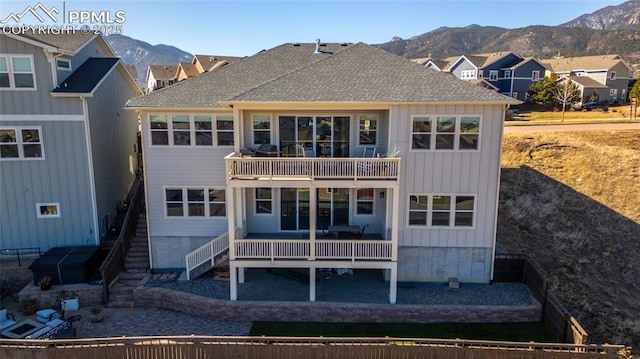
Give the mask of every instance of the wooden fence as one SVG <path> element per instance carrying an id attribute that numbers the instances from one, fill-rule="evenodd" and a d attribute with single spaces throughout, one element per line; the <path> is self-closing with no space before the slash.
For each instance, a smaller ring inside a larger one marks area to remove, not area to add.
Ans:
<path id="1" fill-rule="evenodd" d="M 109 300 L 109 287 L 115 280 L 124 267 L 126 257 L 129 251 L 131 244 L 131 240 L 135 235 L 137 220 L 140 213 L 143 209 L 143 180 L 139 176 L 134 183 L 129 195 L 129 205 L 118 237 L 112 248 L 100 267 L 100 271 L 103 283 L 103 302 L 106 304 Z"/>
<path id="2" fill-rule="evenodd" d="M 303 358 L 307 359 L 322 358 L 361 358 L 365 359 L 408 358 L 447 358 L 503 359 L 512 358 L 527 359 L 620 358 L 623 353 L 623 346 L 609 345 L 588 345 L 477 341 L 453 339 L 373 338 L 338 338 L 244 337 L 179 336 L 177 337 L 129 337 L 98 339 L 48 340 L 22 340 L 0 339 L 0 357 L 8 359 L 45 358 L 89 358 L 96 359 L 127 358 L 153 358 L 157 359 L 172 358 Z"/>
<path id="3" fill-rule="evenodd" d="M 494 281 L 499 282 L 522 282 L 527 285 L 531 292 L 533 297 L 542 304 L 542 316 L 541 320 L 551 332 L 555 339 L 561 342 L 577 344 L 588 344 L 588 334 L 584 329 L 555 296 L 548 291 L 547 276 L 546 272 L 534 261 L 528 255 L 497 255 L 495 259 L 494 274 Z"/>

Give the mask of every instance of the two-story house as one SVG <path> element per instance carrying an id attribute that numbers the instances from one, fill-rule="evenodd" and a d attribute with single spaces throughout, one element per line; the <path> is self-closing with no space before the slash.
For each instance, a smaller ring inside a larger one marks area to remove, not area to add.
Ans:
<path id="1" fill-rule="evenodd" d="M 117 213 L 117 202 L 124 200 L 134 180 L 137 167 L 137 122 L 135 113 L 122 110 L 127 99 L 142 94 L 136 82 L 102 37 L 80 33 L 53 35 L 27 32 L 19 35 L 2 33 L 0 39 L 0 248 L 38 248 L 43 251 L 58 246 L 97 245 Z"/>
<path id="2" fill-rule="evenodd" d="M 309 300 L 315 300 L 316 273 L 329 268 L 379 270 L 389 283 L 389 301 L 395 303 L 397 282 L 442 282 L 454 277 L 463 282 L 488 283 L 492 278 L 496 232 L 502 129 L 506 107 L 520 102 L 490 90 L 484 89 L 365 44 L 317 44 L 287 43 L 232 63 L 221 68 L 131 100 L 127 106 L 140 113 L 141 119 L 151 267 L 156 271 L 183 269 L 209 261 L 217 254 L 228 249 L 231 300 L 238 299 L 238 285 L 246 280 L 246 268 L 298 268 L 309 272 Z"/>
<path id="3" fill-rule="evenodd" d="M 149 65 L 147 69 L 146 76 L 146 91 L 149 92 L 168 86 L 176 82 L 176 75 L 178 66 L 162 65 Z"/>
<path id="4" fill-rule="evenodd" d="M 628 103 L 628 90 L 629 82 L 632 78 L 633 70 L 618 54 L 610 54 L 608 55 L 602 55 L 546 59 L 541 61 L 547 68 L 547 75 L 553 78 L 568 77 L 578 84 L 581 92 L 582 102 L 590 102 L 590 98 L 597 97 L 599 101 L 606 101 L 611 104 L 616 103 Z M 575 79 L 577 77 L 587 77 L 594 81 L 583 81 Z"/>
<path id="5" fill-rule="evenodd" d="M 435 70 L 451 73 L 460 79 L 469 81 L 487 88 L 492 88 L 505 95 L 523 101 L 527 99 L 529 87 L 544 77 L 546 68 L 542 63 L 531 57 L 523 58 L 512 52 L 496 52 L 483 54 L 463 55 L 456 57 L 451 57 L 441 61 L 430 59 L 422 61 L 425 66 Z"/>

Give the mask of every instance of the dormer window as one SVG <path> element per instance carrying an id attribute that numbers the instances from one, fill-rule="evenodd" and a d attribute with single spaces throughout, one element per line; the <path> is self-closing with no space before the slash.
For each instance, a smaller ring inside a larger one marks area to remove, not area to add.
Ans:
<path id="1" fill-rule="evenodd" d="M 66 59 L 56 59 L 56 65 L 58 70 L 71 71 L 71 61 Z"/>
<path id="2" fill-rule="evenodd" d="M 33 59 L 31 56 L 19 55 L 0 55 L 0 89 L 35 89 L 35 77 L 34 72 Z"/>

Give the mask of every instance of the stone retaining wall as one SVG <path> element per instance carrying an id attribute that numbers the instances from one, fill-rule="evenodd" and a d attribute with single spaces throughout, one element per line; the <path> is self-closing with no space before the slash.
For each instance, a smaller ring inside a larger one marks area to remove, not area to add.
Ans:
<path id="1" fill-rule="evenodd" d="M 324 302 L 291 302 L 233 301 L 209 298 L 163 288 L 138 287 L 134 291 L 134 302 L 136 306 L 148 306 L 169 309 L 219 320 L 236 321 L 288 321 L 323 322 L 382 322 L 428 323 L 443 322 L 460 323 L 483 322 L 540 322 L 542 310 L 540 303 L 523 306 L 467 306 L 375 304 Z"/>
<path id="2" fill-rule="evenodd" d="M 77 284 L 59 285 L 55 285 L 49 290 L 43 291 L 37 286 L 30 282 L 20 292 L 18 296 L 20 302 L 26 299 L 37 298 L 39 309 L 48 308 L 52 308 L 63 291 L 67 293 L 67 294 L 74 293 L 79 297 L 79 306 L 103 305 L 102 296 L 103 287 L 99 285 Z"/>

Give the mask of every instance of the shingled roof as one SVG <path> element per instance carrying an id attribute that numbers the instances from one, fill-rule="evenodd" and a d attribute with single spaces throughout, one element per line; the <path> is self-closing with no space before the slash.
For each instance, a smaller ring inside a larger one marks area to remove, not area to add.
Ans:
<path id="1" fill-rule="evenodd" d="M 66 79 L 62 82 L 60 86 L 52 91 L 53 94 L 91 94 L 96 87 L 108 72 L 118 63 L 119 59 L 117 58 L 89 58 Z"/>
<path id="2" fill-rule="evenodd" d="M 128 107 L 141 108 L 145 107 L 160 108 L 215 108 L 238 102 L 341 102 L 424 103 L 494 103 L 515 104 L 520 102 L 490 90 L 484 89 L 440 72 L 430 70 L 409 60 L 365 44 L 327 44 L 321 47 L 321 53 L 315 53 L 315 44 L 294 44 L 288 43 L 235 62 L 218 69 L 134 99 L 130 100 Z"/>
<path id="3" fill-rule="evenodd" d="M 625 63 L 620 56 L 616 54 L 611 54 L 607 55 L 601 55 L 563 58 L 544 59 L 540 61 L 554 72 L 568 72 L 574 70 L 602 70 L 609 69 L 621 62 Z"/>
<path id="4" fill-rule="evenodd" d="M 56 34 L 26 30 L 21 32 L 18 36 L 38 42 L 47 45 L 54 47 L 64 52 L 72 54 L 79 50 L 82 46 L 93 38 L 97 36 L 93 34 L 86 34 L 79 31 L 71 33 Z"/>

